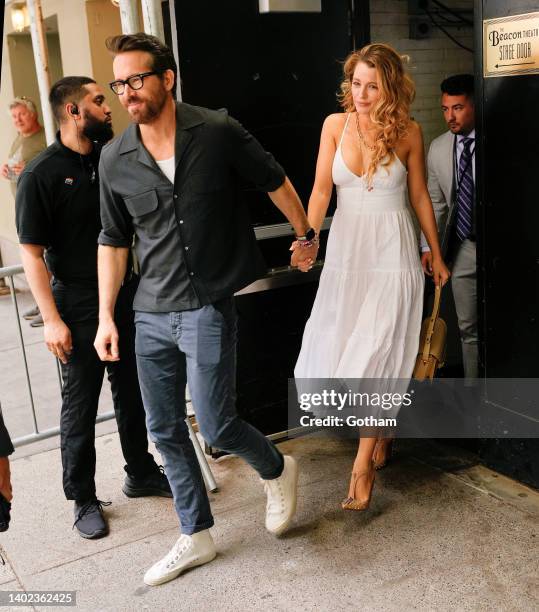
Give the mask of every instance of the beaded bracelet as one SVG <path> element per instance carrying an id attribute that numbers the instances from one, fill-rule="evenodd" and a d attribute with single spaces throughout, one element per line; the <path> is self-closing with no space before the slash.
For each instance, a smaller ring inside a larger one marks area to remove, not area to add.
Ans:
<path id="1" fill-rule="evenodd" d="M 305 248 L 307 248 L 319 243 L 319 240 L 317 236 L 311 240 L 307 241 L 302 241 L 298 240 L 296 241 L 299 246 Z"/>

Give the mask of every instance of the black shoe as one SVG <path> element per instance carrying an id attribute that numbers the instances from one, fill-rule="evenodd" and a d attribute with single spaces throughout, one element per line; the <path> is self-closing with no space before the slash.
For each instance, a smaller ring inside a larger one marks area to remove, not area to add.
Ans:
<path id="1" fill-rule="evenodd" d="M 122 490 L 125 495 L 131 498 L 150 496 L 157 496 L 171 498 L 173 497 L 170 486 L 162 466 L 159 466 L 157 470 L 142 478 L 136 478 L 128 473 L 126 476 Z"/>
<path id="2" fill-rule="evenodd" d="M 108 535 L 108 528 L 103 515 L 103 506 L 109 506 L 112 502 L 105 502 L 95 499 L 84 502 L 75 502 L 74 510 L 75 520 L 73 527 L 76 527 L 81 537 L 88 539 L 96 539 Z"/>

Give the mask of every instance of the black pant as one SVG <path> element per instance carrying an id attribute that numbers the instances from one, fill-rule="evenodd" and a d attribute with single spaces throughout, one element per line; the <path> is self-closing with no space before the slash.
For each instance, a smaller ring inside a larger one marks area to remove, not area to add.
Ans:
<path id="1" fill-rule="evenodd" d="M 93 345 L 97 330 L 97 288 L 66 285 L 56 280 L 53 284 L 53 291 L 59 312 L 71 331 L 73 348 L 67 364 L 61 366 L 63 382 L 61 420 L 60 424 L 63 473 L 63 485 L 66 498 L 84 501 L 95 496 L 95 468 L 96 464 L 95 441 L 95 422 L 104 373 L 106 368 L 111 387 L 115 412 L 123 455 L 127 464 L 124 469 L 135 477 L 143 477 L 158 469 L 149 451 L 144 410 L 138 380 L 134 344 L 135 337 L 134 316 L 131 307 L 136 281 L 121 289 L 115 316 L 119 337 L 120 361 L 105 363 L 100 360 Z"/>

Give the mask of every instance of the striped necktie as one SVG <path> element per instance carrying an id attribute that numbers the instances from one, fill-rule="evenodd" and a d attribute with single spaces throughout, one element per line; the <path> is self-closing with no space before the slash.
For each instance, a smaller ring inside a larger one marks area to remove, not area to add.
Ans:
<path id="1" fill-rule="evenodd" d="M 473 220 L 474 186 L 472 163 L 472 155 L 470 149 L 474 139 L 466 137 L 462 138 L 463 148 L 459 163 L 459 175 L 458 190 L 456 202 L 457 209 L 456 224 L 456 230 L 458 238 L 462 241 L 468 238 L 472 234 Z"/>

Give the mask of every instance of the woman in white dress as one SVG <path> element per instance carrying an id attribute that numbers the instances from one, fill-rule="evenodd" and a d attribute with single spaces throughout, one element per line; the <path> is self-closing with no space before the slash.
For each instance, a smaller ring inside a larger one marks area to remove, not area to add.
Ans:
<path id="1" fill-rule="evenodd" d="M 315 181 L 308 208 L 309 225 L 319 232 L 326 215 L 334 183 L 337 190 L 337 207 L 330 230 L 324 266 L 310 318 L 307 322 L 295 371 L 295 378 L 345 379 L 380 378 L 409 379 L 412 374 L 418 347 L 421 322 L 424 282 L 416 234 L 406 202 L 406 191 L 433 255 L 431 272 L 435 284 L 445 284 L 449 277 L 449 271 L 442 260 L 433 210 L 426 184 L 423 138 L 419 125 L 410 118 L 409 111 L 415 90 L 413 82 L 406 72 L 403 58 L 387 44 L 372 44 L 350 54 L 345 62 L 340 101 L 345 112 L 327 116 L 322 129 Z M 369 505 L 375 474 L 374 455 L 379 466 L 384 464 L 389 443 L 374 437 L 361 436 L 347 498 L 341 503 L 344 509 L 363 510 Z M 298 265 L 303 272 L 312 267 L 314 260 L 306 259 Z M 292 248 L 302 250 L 295 242 Z"/>

